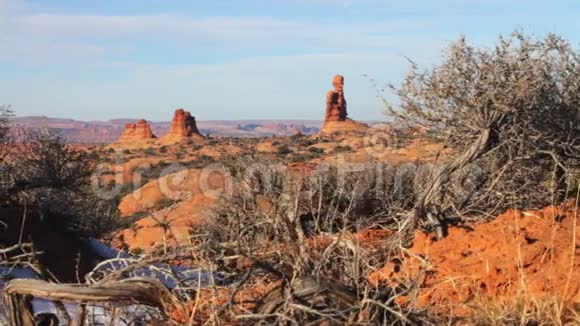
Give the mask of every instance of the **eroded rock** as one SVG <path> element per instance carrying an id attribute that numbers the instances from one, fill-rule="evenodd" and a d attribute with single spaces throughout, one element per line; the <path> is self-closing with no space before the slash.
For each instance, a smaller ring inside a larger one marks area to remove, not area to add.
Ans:
<path id="1" fill-rule="evenodd" d="M 338 132 L 364 132 L 368 129 L 368 125 L 354 121 L 348 118 L 347 106 L 347 102 L 344 95 L 344 77 L 340 75 L 335 75 L 332 82 L 334 89 L 328 92 L 326 98 L 326 108 L 325 121 L 320 133 L 327 134 L 332 134 Z"/>
<path id="2" fill-rule="evenodd" d="M 176 138 L 181 137 L 188 137 L 196 135 L 201 135 L 196 125 L 196 121 L 194 117 L 189 112 L 182 109 L 176 109 L 172 122 L 170 131 L 168 135 Z"/>
<path id="3" fill-rule="evenodd" d="M 135 123 L 130 123 L 126 124 L 125 129 L 119 138 L 119 142 L 131 142 L 136 141 L 157 138 L 153 133 L 149 124 L 147 121 L 142 119 Z"/>

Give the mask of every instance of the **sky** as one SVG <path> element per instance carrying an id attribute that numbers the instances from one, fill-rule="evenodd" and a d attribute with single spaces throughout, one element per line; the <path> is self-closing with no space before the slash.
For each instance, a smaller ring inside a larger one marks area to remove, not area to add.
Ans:
<path id="1" fill-rule="evenodd" d="M 10 104 L 18 116 L 38 115 L 86 120 L 104 120 L 120 118 L 143 118 L 155 121 L 169 121 L 175 108 L 187 108 L 199 120 L 282 119 L 322 120 L 325 108 L 325 94 L 331 87 L 332 77 L 337 74 L 345 75 L 345 92 L 351 117 L 358 120 L 382 120 L 384 108 L 378 99 L 371 78 L 381 83 L 399 83 L 409 67 L 408 57 L 426 70 L 440 62 L 446 46 L 463 35 L 474 44 L 491 48 L 499 35 L 517 30 L 540 36 L 553 32 L 564 36 L 575 46 L 580 43 L 580 1 L 576 0 L 397 0 L 91 0 L 0 0 L 0 104 Z"/>

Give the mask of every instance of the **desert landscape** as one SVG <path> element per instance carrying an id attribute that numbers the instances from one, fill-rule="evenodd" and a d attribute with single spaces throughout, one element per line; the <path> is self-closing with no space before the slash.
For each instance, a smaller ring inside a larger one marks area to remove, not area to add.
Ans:
<path id="1" fill-rule="evenodd" d="M 445 325 L 580 325 L 580 226 L 577 219 L 580 199 L 580 55 L 573 41 L 551 32 L 539 37 L 516 30 L 482 46 L 463 37 L 447 43 L 434 65 L 421 66 L 410 59 L 402 80 L 383 85 L 368 77 L 383 118 L 369 118 L 359 103 L 360 79 L 345 73 L 326 74 L 318 92 L 315 116 L 280 100 L 260 119 L 249 118 L 255 94 L 235 98 L 236 109 L 216 120 L 213 110 L 191 104 L 156 110 L 154 120 L 146 110 L 119 112 L 115 119 L 77 119 L 35 115 L 9 103 L 0 106 L 0 325 Z M 288 94 L 299 94 L 302 86 L 290 76 L 267 78 L 266 84 L 280 83 Z M 235 97 L 218 88 L 219 97 Z M 265 100 L 271 95 L 259 90 Z"/>
<path id="2" fill-rule="evenodd" d="M 69 119 L 62 119 L 43 117 L 13 117 L 12 122 L 14 128 L 23 132 L 37 129 L 46 128 L 56 131 L 63 137 L 66 142 L 74 144 L 89 144 L 104 145 L 114 142 L 120 137 L 128 123 L 133 123 L 139 119 L 118 119 L 107 121 L 80 121 Z M 201 134 L 219 137 L 262 137 L 279 135 L 288 136 L 299 132 L 305 134 L 314 134 L 318 132 L 323 121 L 291 120 L 230 120 L 214 121 L 198 121 L 197 124 Z M 165 122 L 149 122 L 150 127 L 154 134 L 164 134 L 169 132 L 171 121 Z"/>

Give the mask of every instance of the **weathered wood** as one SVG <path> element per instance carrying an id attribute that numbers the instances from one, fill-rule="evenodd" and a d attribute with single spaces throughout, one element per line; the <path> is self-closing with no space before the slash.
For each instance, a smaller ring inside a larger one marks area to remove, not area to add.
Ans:
<path id="1" fill-rule="evenodd" d="M 27 296 L 23 295 L 14 295 L 10 296 L 5 293 L 3 296 L 8 308 L 9 315 L 10 325 L 15 326 L 35 326 L 35 323 L 30 304 L 31 298 Z"/>
<path id="2" fill-rule="evenodd" d="M 159 281 L 145 278 L 133 278 L 92 287 L 75 284 L 56 284 L 39 280 L 23 279 L 13 280 L 7 284 L 4 291 L 9 303 L 12 323 L 17 326 L 33 326 L 32 315 L 28 299 L 34 297 L 60 302 L 75 302 L 81 304 L 89 302 L 94 303 L 101 302 L 131 304 L 140 304 L 158 308 L 165 313 L 178 301 Z"/>
<path id="3" fill-rule="evenodd" d="M 134 278 L 121 281 L 112 282 L 96 287 L 90 287 L 74 284 L 59 284 L 51 283 L 39 280 L 21 279 L 14 280 L 8 283 L 5 289 L 5 293 L 9 295 L 17 294 L 20 295 L 29 295 L 34 297 L 57 301 L 80 302 L 117 302 L 135 304 L 142 304 L 162 308 L 168 308 L 176 301 L 173 296 L 159 281 L 145 278 Z"/>
<path id="4" fill-rule="evenodd" d="M 427 208 L 434 202 L 436 197 L 440 196 L 443 184 L 447 181 L 454 172 L 466 166 L 482 156 L 490 149 L 494 138 L 492 135 L 500 122 L 504 119 L 504 115 L 498 112 L 493 112 L 486 116 L 486 121 L 487 129 L 482 130 L 477 138 L 466 151 L 449 163 L 438 173 L 425 192 L 418 200 L 415 206 L 413 220 L 411 224 L 412 230 L 416 229 L 416 224 L 421 220 L 425 221 L 433 227 L 438 239 L 442 239 L 445 235 L 442 223 L 437 216 L 429 215 Z"/>

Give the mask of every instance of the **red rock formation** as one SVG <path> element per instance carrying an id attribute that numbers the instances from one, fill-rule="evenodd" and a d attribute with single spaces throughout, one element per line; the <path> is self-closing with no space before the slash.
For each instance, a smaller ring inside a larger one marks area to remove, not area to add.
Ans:
<path id="1" fill-rule="evenodd" d="M 200 134 L 197 128 L 195 118 L 188 112 L 183 109 L 179 109 L 175 111 L 175 112 L 170 131 L 168 136 L 176 138 L 183 138 L 192 136 Z"/>
<path id="2" fill-rule="evenodd" d="M 327 92 L 326 108 L 326 112 L 325 121 L 345 121 L 347 118 L 347 103 L 345 99 L 343 90 L 344 84 L 344 77 L 340 75 L 336 75 L 333 79 L 334 90 Z"/>
<path id="3" fill-rule="evenodd" d="M 122 142 L 138 141 L 141 140 L 156 138 L 152 131 L 150 126 L 148 122 L 144 120 L 140 120 L 136 123 L 130 123 L 126 124 L 125 129 L 121 135 L 119 141 Z"/>
<path id="4" fill-rule="evenodd" d="M 368 129 L 368 125 L 354 121 L 348 118 L 347 107 L 347 103 L 344 94 L 344 77 L 340 75 L 336 75 L 333 79 L 332 85 L 333 83 L 334 90 L 329 91 L 327 94 L 326 103 L 326 112 L 324 125 L 320 132 L 324 134 L 332 134 L 336 132 L 349 132 L 353 131 L 358 132 L 364 132 Z"/>

